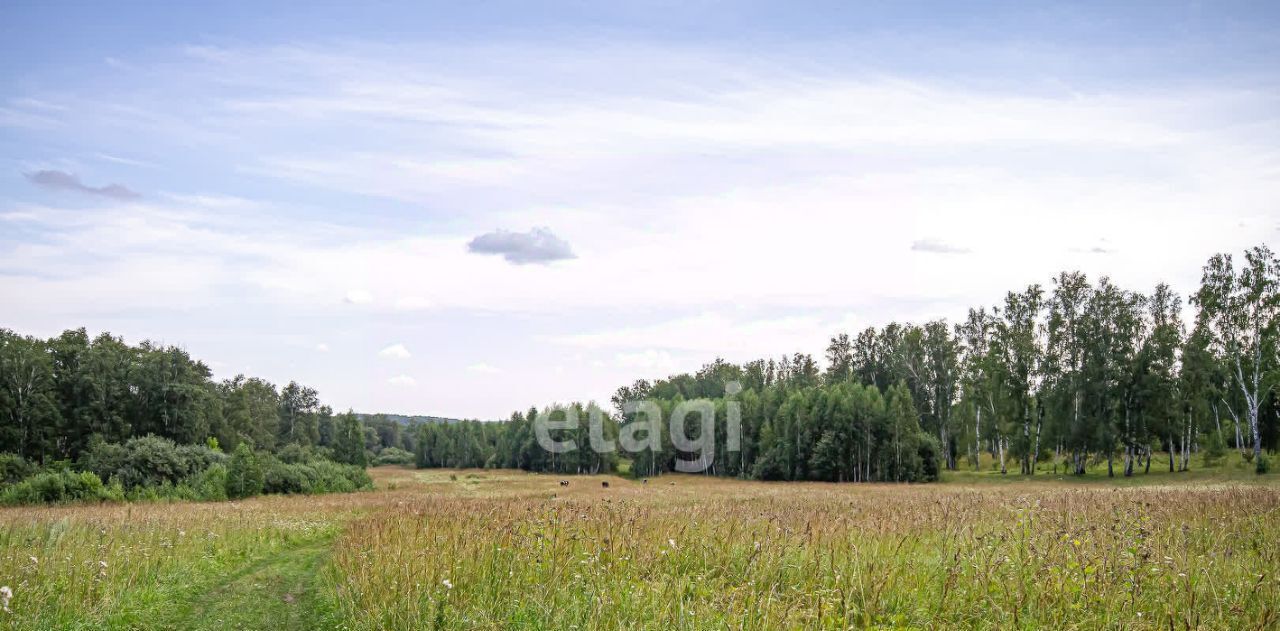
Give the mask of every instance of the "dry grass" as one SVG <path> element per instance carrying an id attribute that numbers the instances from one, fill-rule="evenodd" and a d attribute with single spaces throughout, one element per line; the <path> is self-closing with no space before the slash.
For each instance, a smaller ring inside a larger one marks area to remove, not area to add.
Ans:
<path id="1" fill-rule="evenodd" d="M 127 626 L 151 605 L 145 595 L 184 577 L 191 585 L 210 582 L 255 558 L 334 535 L 331 559 L 315 585 L 329 624 L 355 629 L 492 628 L 587 629 L 737 629 L 885 627 L 962 628 L 1276 628 L 1280 595 L 1280 488 L 1226 484 L 1178 484 L 1140 487 L 1072 486 L 1047 480 L 1008 485 L 848 485 L 744 482 L 691 476 L 666 476 L 643 483 L 611 477 L 574 477 L 562 488 L 557 477 L 502 471 L 419 471 L 383 468 L 373 472 L 379 491 L 338 496 L 272 497 L 231 504 L 167 504 L 0 510 L 0 581 L 16 591 L 3 625 L 19 628 Z"/>

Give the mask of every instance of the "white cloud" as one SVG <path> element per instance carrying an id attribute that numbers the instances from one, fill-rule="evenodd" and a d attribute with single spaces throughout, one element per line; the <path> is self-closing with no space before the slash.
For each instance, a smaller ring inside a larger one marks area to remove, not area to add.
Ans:
<path id="1" fill-rule="evenodd" d="M 383 358 L 404 359 L 411 357 L 411 354 L 406 347 L 402 344 L 397 343 L 386 347 L 379 351 L 378 355 Z"/>
<path id="2" fill-rule="evenodd" d="M 911 247 L 912 251 L 942 254 L 966 254 L 972 252 L 967 248 L 942 241 L 933 239 L 924 239 L 913 242 Z"/>
<path id="3" fill-rule="evenodd" d="M 326 353 L 330 351 L 330 347 L 325 343 L 320 343 L 315 346 L 315 350 L 318 352 Z"/>
<path id="4" fill-rule="evenodd" d="M 658 374 L 675 372 L 681 364 L 670 352 L 648 349 L 643 351 L 633 352 L 621 352 L 614 355 L 614 362 L 618 367 L 637 370 L 641 374 Z"/>
<path id="5" fill-rule="evenodd" d="M 501 370 L 489 364 L 481 362 L 467 366 L 469 372 L 481 374 L 496 374 L 502 371 Z"/>
<path id="6" fill-rule="evenodd" d="M 344 301 L 349 304 L 361 305 L 370 303 L 373 299 L 372 294 L 364 290 L 354 289 L 347 292 L 344 297 Z"/>
<path id="7" fill-rule="evenodd" d="M 395 386 L 413 386 L 417 384 L 416 379 L 407 375 L 401 374 L 388 379 L 388 383 Z"/>
<path id="8" fill-rule="evenodd" d="M 425 297 L 417 296 L 405 296 L 396 300 L 395 309 L 403 311 L 414 311 L 430 309 L 434 306 L 433 302 Z"/>
<path id="9" fill-rule="evenodd" d="M 111 88 L 50 90 L 66 108 L 54 112 L 11 104 L 0 120 L 56 115 L 59 133 L 114 129 L 142 157 L 193 147 L 217 182 L 254 178 L 263 200 L 236 189 L 176 191 L 125 204 L 97 194 L 62 209 L 0 200 L 0 220 L 31 237 L 0 247 L 0 296 L 24 296 L 4 307 L 7 326 L 72 326 L 129 311 L 168 323 L 172 313 L 245 311 L 321 327 L 296 340 L 333 339 L 335 356 L 370 339 L 435 350 L 433 335 L 456 340 L 475 330 L 475 318 L 505 334 L 488 343 L 552 357 L 513 356 L 494 382 L 529 399 L 583 396 L 572 389 L 584 381 L 693 368 L 719 355 L 738 360 L 799 350 L 819 353 L 827 335 L 893 319 L 961 318 L 966 306 L 996 303 L 1006 291 L 1075 268 L 1143 290 L 1164 279 L 1187 294 L 1208 255 L 1256 244 L 1272 226 L 1279 192 L 1275 90 L 1217 84 L 1043 89 L 801 64 L 784 57 L 742 62 L 696 48 L 637 46 L 620 42 L 602 51 L 445 45 L 404 51 L 361 46 L 203 49 L 164 63 L 123 65 Z M 578 259 L 564 265 L 516 265 L 466 252 L 469 240 L 496 227 L 550 226 Z M 534 392 L 528 367 L 557 365 L 566 346 L 589 355 Z M 360 195 L 373 197 L 369 209 L 411 203 L 414 211 L 359 219 Z M 158 82 L 189 98 L 138 98 L 138 87 Z M 505 357 L 501 347 L 450 359 L 453 375 L 481 357 Z M 354 381 L 346 391 L 357 397 L 377 389 Z M 483 398 L 459 384 L 457 397 Z"/>
<path id="10" fill-rule="evenodd" d="M 763 355 L 778 355 L 795 351 L 808 351 L 831 334 L 841 331 L 854 331 L 863 324 L 854 316 L 834 317 L 807 315 L 772 318 L 736 318 L 712 311 L 700 315 L 630 327 L 606 328 L 590 332 L 551 336 L 547 339 L 554 343 L 591 350 L 619 350 L 614 359 L 617 365 L 659 370 L 692 369 L 720 355 L 737 361 L 753 359 Z"/>

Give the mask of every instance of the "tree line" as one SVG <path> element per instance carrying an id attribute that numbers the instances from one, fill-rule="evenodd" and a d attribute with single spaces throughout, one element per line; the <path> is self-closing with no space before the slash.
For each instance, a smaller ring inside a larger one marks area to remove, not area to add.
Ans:
<path id="1" fill-rule="evenodd" d="M 706 473 L 759 479 L 857 481 L 929 480 L 941 469 L 978 468 L 985 456 L 1001 472 L 1034 474 L 1040 462 L 1076 475 L 1104 462 L 1109 476 L 1151 470 L 1153 453 L 1166 453 L 1169 470 L 1190 469 L 1193 451 L 1213 455 L 1235 448 L 1262 473 L 1270 466 L 1263 451 L 1274 451 L 1280 441 L 1280 407 L 1275 386 L 1280 380 L 1280 261 L 1265 244 L 1239 257 L 1218 253 L 1205 264 L 1199 288 L 1184 299 L 1164 283 L 1145 293 L 1120 288 L 1107 277 L 1092 280 L 1079 272 L 1061 272 L 1047 287 L 1036 283 L 1008 294 L 995 306 L 971 308 L 962 322 L 892 323 L 830 338 L 823 365 L 805 353 L 738 364 L 717 359 L 693 373 L 635 382 L 616 391 L 602 431 L 607 439 L 646 419 L 623 409 L 627 401 L 654 400 L 666 416 L 682 402 L 708 398 L 714 405 L 715 452 Z M 565 473 L 610 471 L 618 464 L 619 454 L 598 454 L 584 448 L 565 454 L 549 454 L 538 447 L 532 423 L 539 415 L 558 421 L 569 409 L 583 414 L 595 404 L 576 404 L 515 413 L 507 422 L 422 425 L 418 430 L 416 461 L 419 467 L 512 467 L 535 471 Z M 626 454 L 636 475 L 654 475 L 673 470 L 676 460 L 689 458 L 664 436 L 657 447 Z M 728 449 L 728 404 L 740 406 L 740 450 Z M 579 446 L 588 444 L 585 423 L 574 435 Z M 1184 322 L 1184 307 L 1194 315 Z"/>
<path id="2" fill-rule="evenodd" d="M 314 448 L 342 463 L 365 465 L 367 432 L 377 434 L 378 429 L 368 427 L 352 412 L 334 414 L 331 408 L 320 403 L 317 390 L 292 382 L 280 389 L 263 379 L 241 376 L 214 382 L 209 367 L 177 346 L 163 346 L 146 341 L 134 346 L 106 332 L 92 339 L 82 327 L 45 340 L 0 329 L 0 450 L 36 463 L 79 459 L 94 440 L 120 444 L 137 437 L 153 435 L 182 444 L 204 444 L 212 437 L 222 448 L 232 452 L 242 443 L 257 451 L 278 452 L 292 445 L 309 450 Z"/>

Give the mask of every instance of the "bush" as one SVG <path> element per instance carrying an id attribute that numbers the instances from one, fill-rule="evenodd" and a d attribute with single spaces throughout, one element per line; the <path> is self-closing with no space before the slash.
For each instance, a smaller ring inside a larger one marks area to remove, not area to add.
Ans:
<path id="1" fill-rule="evenodd" d="M 146 501 L 175 500 L 215 501 L 244 498 L 266 493 L 300 494 L 342 492 L 372 488 L 371 479 L 362 467 L 341 464 L 325 459 L 326 450 L 292 445 L 282 450 L 281 457 L 256 453 L 246 444 L 241 444 L 229 458 L 209 445 L 178 445 L 167 439 L 150 435 L 114 445 L 94 438 L 80 460 L 81 471 L 72 470 L 69 462 L 55 463 L 41 471 L 20 457 L 10 454 L 0 454 L 0 474 L 9 486 L 0 493 L 0 504 L 63 503 L 77 501 L 131 500 Z"/>
<path id="2" fill-rule="evenodd" d="M 38 473 L 8 488 L 0 496 L 0 503 L 8 505 L 43 503 L 63 503 L 75 501 L 98 500 L 98 501 L 123 499 L 115 494 L 120 487 L 106 487 L 99 477 L 91 472 L 78 473 L 67 471 Z"/>
<path id="3" fill-rule="evenodd" d="M 1269 459 L 1265 454 L 1261 454 L 1256 459 L 1256 473 L 1260 475 L 1268 473 L 1270 468 Z"/>
<path id="4" fill-rule="evenodd" d="M 16 483 L 36 472 L 37 468 L 34 464 L 28 462 L 19 455 L 8 453 L 2 453 L 0 456 L 0 482 L 7 484 L 11 484 Z"/>
<path id="5" fill-rule="evenodd" d="M 277 460 L 271 460 L 264 469 L 264 481 L 263 492 L 269 494 L 273 493 L 288 494 L 307 494 L 312 492 L 314 473 L 307 464 L 281 462 Z"/>
<path id="6" fill-rule="evenodd" d="M 80 458 L 80 468 L 93 472 L 102 479 L 119 481 L 128 490 L 140 487 L 156 487 L 166 484 L 175 485 L 188 478 L 199 474 L 214 464 L 225 461 L 225 455 L 205 445 L 177 445 L 172 440 L 152 435 L 131 439 L 122 445 L 103 442 L 99 439 L 92 441 L 89 448 Z"/>
<path id="7" fill-rule="evenodd" d="M 204 471 L 188 480 L 185 484 L 191 488 L 194 495 L 193 499 L 204 501 L 224 501 L 228 499 L 227 490 L 228 470 L 226 466 L 220 463 L 216 463 L 211 465 Z"/>
<path id="8" fill-rule="evenodd" d="M 238 499 L 254 496 L 262 493 L 264 486 L 264 472 L 261 464 L 256 456 L 246 443 L 241 443 L 237 448 L 231 458 L 228 468 L 226 483 L 226 494 L 229 499 Z"/>
<path id="9" fill-rule="evenodd" d="M 263 493 L 300 494 L 347 492 L 372 487 L 372 481 L 362 468 L 323 460 L 318 460 L 305 464 L 292 464 L 273 460 L 265 466 Z"/>
<path id="10" fill-rule="evenodd" d="M 921 433 L 917 452 L 921 463 L 919 480 L 912 480 L 930 482 L 939 480 L 941 466 L 942 446 L 939 440 L 932 435 Z"/>
<path id="11" fill-rule="evenodd" d="M 1220 432 L 1215 430 L 1208 434 L 1204 450 L 1204 461 L 1206 466 L 1212 466 L 1218 463 L 1226 454 L 1226 445 Z"/>
<path id="12" fill-rule="evenodd" d="M 309 454 L 301 446 L 296 443 L 289 443 L 275 455 L 281 462 L 289 464 L 295 464 L 304 463 L 310 460 Z"/>
<path id="13" fill-rule="evenodd" d="M 395 447 L 387 447 L 382 450 L 373 462 L 373 466 L 390 465 L 410 465 L 414 464 L 415 457 L 411 452 Z"/>

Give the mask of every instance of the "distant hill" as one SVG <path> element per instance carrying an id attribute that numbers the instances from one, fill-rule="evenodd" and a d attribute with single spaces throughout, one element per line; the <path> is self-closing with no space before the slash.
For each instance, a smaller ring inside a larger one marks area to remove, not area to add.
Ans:
<path id="1" fill-rule="evenodd" d="M 422 415 L 408 415 L 385 413 L 378 413 L 374 414 L 366 413 L 357 413 L 357 416 L 363 421 L 369 420 L 380 416 L 397 422 L 403 425 L 412 425 L 430 423 L 443 423 L 448 424 L 460 422 L 460 419 Z"/>

